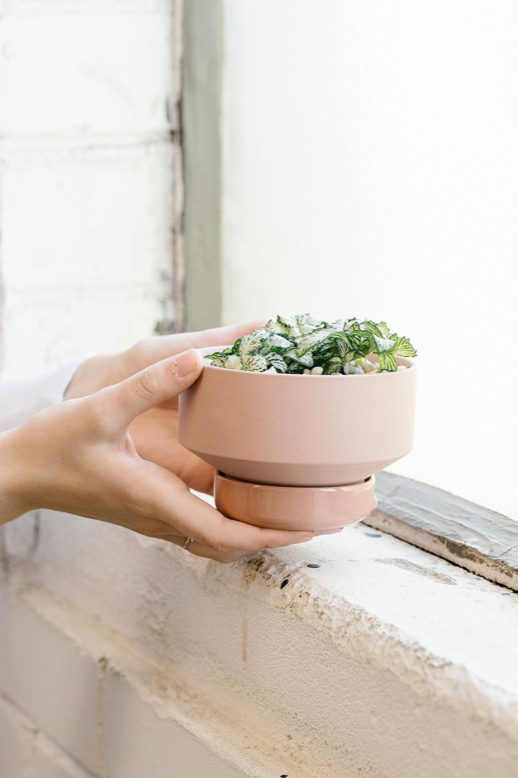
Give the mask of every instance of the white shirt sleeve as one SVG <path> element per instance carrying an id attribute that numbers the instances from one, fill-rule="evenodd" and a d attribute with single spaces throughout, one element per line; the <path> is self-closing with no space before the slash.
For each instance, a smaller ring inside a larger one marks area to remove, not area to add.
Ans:
<path id="1" fill-rule="evenodd" d="M 69 384 L 78 368 L 87 357 L 68 364 L 49 374 L 37 376 L 22 380 L 0 383 L 0 432 L 6 431 L 22 424 L 37 412 L 62 401 Z"/>

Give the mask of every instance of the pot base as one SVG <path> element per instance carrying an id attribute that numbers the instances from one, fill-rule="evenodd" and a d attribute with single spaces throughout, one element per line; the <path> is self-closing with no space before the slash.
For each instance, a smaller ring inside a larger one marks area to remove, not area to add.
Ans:
<path id="1" fill-rule="evenodd" d="M 278 529 L 297 530 L 322 530 L 339 528 L 356 523 L 367 516 L 376 508 L 377 502 L 375 495 L 375 477 L 371 476 L 363 482 L 348 485 L 325 487 L 298 487 L 257 484 L 232 478 L 217 471 L 214 481 L 214 490 L 216 506 L 225 516 L 258 526 Z"/>

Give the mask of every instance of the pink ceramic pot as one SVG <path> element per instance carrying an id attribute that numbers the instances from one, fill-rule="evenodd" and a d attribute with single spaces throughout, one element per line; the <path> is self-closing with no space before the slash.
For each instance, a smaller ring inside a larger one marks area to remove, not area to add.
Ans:
<path id="1" fill-rule="evenodd" d="M 325 376 L 255 373 L 205 366 L 199 379 L 180 399 L 180 442 L 227 477 L 239 482 L 234 488 L 216 481 L 217 506 L 227 515 L 264 526 L 293 526 L 293 522 L 302 521 L 304 528 L 341 526 L 366 516 L 375 506 L 373 475 L 410 452 L 413 444 L 416 386 L 416 368 L 411 359 L 398 358 L 398 363 L 408 369 L 393 373 Z M 303 500 L 309 500 L 315 506 L 300 520 Z M 278 487 L 293 487 L 293 516 L 289 516 L 290 493 Z M 310 496 L 310 490 L 326 493 L 328 498 Z M 277 488 L 266 491 L 257 489 L 261 484 Z M 330 504 L 329 489 L 334 489 L 334 504 Z M 370 503 L 365 495 L 367 478 L 370 492 Z M 204 349 L 203 355 L 219 349 Z M 344 507 L 341 515 L 339 506 L 341 498 Z M 356 506 L 350 496 L 358 497 Z"/>

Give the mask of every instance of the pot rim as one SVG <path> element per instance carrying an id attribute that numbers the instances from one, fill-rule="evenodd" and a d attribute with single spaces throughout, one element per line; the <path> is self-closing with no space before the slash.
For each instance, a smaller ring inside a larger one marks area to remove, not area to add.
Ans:
<path id="1" fill-rule="evenodd" d="M 229 347 L 233 344 L 213 347 L 206 347 L 198 349 L 203 358 L 203 369 L 206 370 L 252 376 L 257 376 L 268 377 L 271 379 L 297 379 L 302 377 L 305 379 L 329 379 L 340 380 L 344 378 L 353 379 L 365 379 L 370 378 L 372 374 L 365 374 L 361 375 L 357 374 L 347 375 L 342 374 L 324 375 L 322 374 L 318 375 L 275 373 L 235 370 L 213 366 L 206 361 L 206 356 Z M 398 363 L 404 366 L 408 369 L 404 371 L 382 372 L 374 374 L 379 377 L 383 376 L 385 380 L 389 379 L 393 381 L 395 377 L 404 375 L 411 370 L 415 371 L 417 366 L 415 358 L 403 357 L 396 357 Z"/>

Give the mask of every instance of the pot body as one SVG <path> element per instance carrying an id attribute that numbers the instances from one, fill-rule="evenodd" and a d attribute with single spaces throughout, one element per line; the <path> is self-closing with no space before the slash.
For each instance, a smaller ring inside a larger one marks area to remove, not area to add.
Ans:
<path id="1" fill-rule="evenodd" d="M 396 372 L 356 376 L 316 376 L 255 373 L 205 366 L 197 382 L 180 396 L 180 416 L 179 439 L 184 446 L 228 476 L 260 484 L 315 487 L 353 484 L 364 480 L 409 453 L 413 445 L 416 387 L 416 368 L 411 360 L 401 358 L 397 361 L 408 369 Z M 209 354 L 217 349 L 203 350 Z"/>

